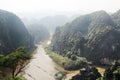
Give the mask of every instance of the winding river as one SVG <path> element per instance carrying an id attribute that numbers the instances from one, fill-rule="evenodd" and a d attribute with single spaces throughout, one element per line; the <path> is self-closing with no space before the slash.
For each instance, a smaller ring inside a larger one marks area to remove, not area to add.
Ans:
<path id="1" fill-rule="evenodd" d="M 27 80 L 54 80 L 54 75 L 57 71 L 56 67 L 57 67 L 50 57 L 48 56 L 44 50 L 45 49 L 41 46 L 43 45 L 37 45 L 37 48 L 35 54 L 33 56 L 33 60 L 32 58 L 30 62 L 26 67 L 24 73 L 23 77 L 24 76 Z"/>

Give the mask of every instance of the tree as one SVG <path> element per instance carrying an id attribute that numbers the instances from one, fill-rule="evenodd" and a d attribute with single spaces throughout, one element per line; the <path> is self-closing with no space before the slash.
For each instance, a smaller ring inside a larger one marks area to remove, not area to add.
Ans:
<path id="1" fill-rule="evenodd" d="M 95 80 L 100 77 L 101 77 L 101 75 L 95 67 L 87 67 L 89 68 L 85 68 L 85 70 L 80 70 L 80 73 L 74 76 L 73 76 L 71 80 Z"/>
<path id="2" fill-rule="evenodd" d="M 10 73 L 12 73 L 12 77 L 15 78 L 21 71 L 25 66 L 26 65 L 26 61 L 30 60 L 31 58 L 30 54 L 27 54 L 26 49 L 25 51 L 25 47 L 21 47 L 17 49 L 16 50 L 16 51 L 12 53 L 5 56 L 0 55 L 1 59 L 0 57 L 0 65 L 1 67 L 10 68 L 12 72 Z"/>

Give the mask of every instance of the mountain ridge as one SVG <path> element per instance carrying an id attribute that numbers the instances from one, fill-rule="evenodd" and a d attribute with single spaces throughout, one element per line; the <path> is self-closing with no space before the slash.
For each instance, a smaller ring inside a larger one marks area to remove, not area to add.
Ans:
<path id="1" fill-rule="evenodd" d="M 120 51 L 118 50 L 120 42 L 119 43 L 120 38 L 119 37 L 120 33 L 116 27 L 117 23 L 115 21 L 112 17 L 112 16 L 107 13 L 106 12 L 102 10 L 103 11 L 98 11 L 85 15 L 79 17 L 72 21 L 72 22 L 65 25 L 56 29 L 55 33 L 53 37 L 51 45 L 53 50 L 54 51 L 64 56 L 66 56 L 69 51 L 73 54 L 80 56 L 86 57 L 86 58 L 91 60 L 95 63 L 105 64 L 112 64 L 113 61 L 118 58 L 119 53 L 116 53 Z M 113 57 L 112 56 L 113 52 L 114 54 L 118 54 Z M 112 47 L 113 45 L 115 49 L 113 51 Z M 118 45 L 118 46 L 116 45 L 117 43 Z M 108 40 L 109 39 L 111 40 Z M 109 50 L 110 49 L 112 50 Z M 108 61 L 105 61 L 106 60 Z"/>

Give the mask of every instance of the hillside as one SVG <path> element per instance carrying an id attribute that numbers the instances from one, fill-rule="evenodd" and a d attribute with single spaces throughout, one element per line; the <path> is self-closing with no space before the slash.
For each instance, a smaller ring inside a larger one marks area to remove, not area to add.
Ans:
<path id="1" fill-rule="evenodd" d="M 52 50 L 64 56 L 66 56 L 69 54 L 71 55 L 76 54 L 74 55 L 85 57 L 91 61 L 96 64 L 112 64 L 113 61 L 117 59 L 120 59 L 119 55 L 120 41 L 120 31 L 118 30 L 116 25 L 120 26 L 114 21 L 116 21 L 113 17 L 104 11 L 98 11 L 90 14 L 84 15 L 77 18 L 70 23 L 67 24 L 61 27 L 58 27 L 56 30 L 52 40 L 51 47 L 52 45 Z"/>
<path id="2" fill-rule="evenodd" d="M 0 53 L 3 54 L 7 54 L 14 51 L 16 49 L 21 46 L 25 46 L 26 47 L 28 51 L 32 48 L 34 47 L 33 40 L 32 38 L 25 27 L 25 26 L 21 20 L 14 14 L 13 13 L 2 10 L 0 10 Z"/>

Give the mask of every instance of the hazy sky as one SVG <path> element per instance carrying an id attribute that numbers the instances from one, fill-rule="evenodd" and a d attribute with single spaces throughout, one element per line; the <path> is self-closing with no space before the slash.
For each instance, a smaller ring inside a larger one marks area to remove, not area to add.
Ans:
<path id="1" fill-rule="evenodd" d="M 41 11 L 46 12 L 77 12 L 86 13 L 95 11 L 100 10 L 106 10 L 108 12 L 114 12 L 119 9 L 120 9 L 120 0 L 0 0 L 0 9 L 2 9 L 10 11 L 15 13 L 22 12 L 43 12 Z"/>

